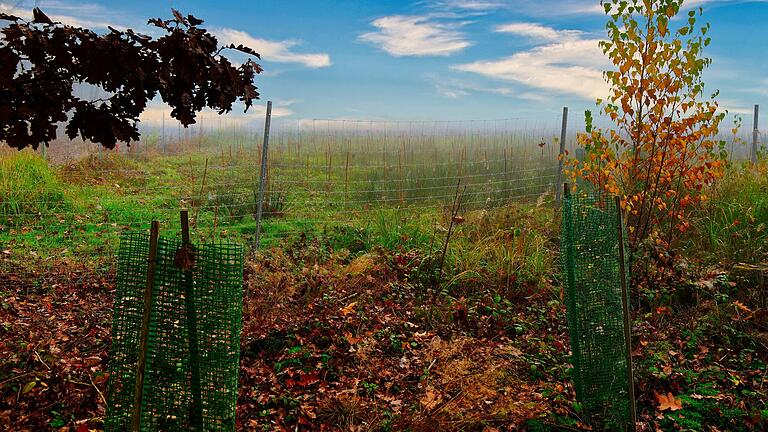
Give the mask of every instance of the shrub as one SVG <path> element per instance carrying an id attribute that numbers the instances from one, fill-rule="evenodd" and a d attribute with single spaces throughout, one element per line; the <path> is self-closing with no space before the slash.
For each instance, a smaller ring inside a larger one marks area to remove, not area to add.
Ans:
<path id="1" fill-rule="evenodd" d="M 627 223 L 630 245 L 635 246 L 650 236 L 670 246 L 682 231 L 689 230 L 691 211 L 709 199 L 703 190 L 723 175 L 726 162 L 725 142 L 714 140 L 725 114 L 719 111 L 715 93 L 706 101 L 701 100 L 704 96 L 703 71 L 712 61 L 702 56 L 702 50 L 711 42 L 707 35 L 711 25 L 697 26 L 697 17 L 702 11 L 689 11 L 687 19 L 676 31 L 669 28 L 683 4 L 682 0 L 641 0 L 626 1 L 612 0 L 603 3 L 608 17 L 608 40 L 599 43 L 617 69 L 603 73 L 611 91 L 606 101 L 598 100 L 601 112 L 612 121 L 614 129 L 594 128 L 590 111 L 586 116 L 586 134 L 579 134 L 578 141 L 585 151 L 584 159 L 568 161 L 570 175 L 602 191 L 621 196 L 623 208 L 628 212 Z"/>

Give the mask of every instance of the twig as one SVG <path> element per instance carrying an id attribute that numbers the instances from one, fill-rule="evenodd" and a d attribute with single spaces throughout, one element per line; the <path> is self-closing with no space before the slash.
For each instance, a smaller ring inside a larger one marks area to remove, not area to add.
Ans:
<path id="1" fill-rule="evenodd" d="M 430 309 L 428 319 L 429 326 L 431 326 L 435 303 L 437 295 L 440 290 L 443 276 L 443 269 L 449 243 L 455 222 L 455 220 L 461 205 L 461 200 L 466 187 L 466 185 L 460 195 L 461 178 L 457 183 L 455 195 L 451 213 L 449 226 L 444 243 L 438 270 L 438 279 L 430 300 Z"/>
<path id="2" fill-rule="evenodd" d="M 438 412 L 443 409 L 448 405 L 453 402 L 457 399 L 464 393 L 464 389 L 461 389 L 458 393 L 446 401 L 434 408 L 428 411 L 427 414 L 430 415 L 433 413 Z"/>
<path id="3" fill-rule="evenodd" d="M 42 359 L 36 349 L 35 348 L 34 352 L 38 360 L 50 371 L 51 369 Z"/>
<path id="4" fill-rule="evenodd" d="M 92 378 L 92 376 L 93 375 L 89 374 L 89 379 L 91 384 L 96 391 L 97 391 L 101 398 L 103 402 L 105 407 L 107 406 L 107 402 L 103 394 L 100 389 L 96 386 Z"/>
<path id="5" fill-rule="evenodd" d="M 3 381 L 0 381 L 0 387 L 7 383 L 24 377 L 33 374 L 37 373 L 36 371 L 34 372 L 29 372 L 14 376 Z"/>
<path id="6" fill-rule="evenodd" d="M 460 196 L 459 190 L 461 179 L 457 182 L 456 193 L 453 205 L 451 214 L 451 218 L 446 238 L 444 243 L 440 261 L 438 286 L 438 288 L 442 279 L 442 272 L 447 251 L 449 243 L 455 222 L 456 217 L 458 214 L 459 207 L 461 206 L 461 201 L 463 194 L 466 189 L 466 185 Z"/>
<path id="7" fill-rule="evenodd" d="M 434 241 L 436 237 L 437 234 L 438 224 L 437 218 L 436 217 L 434 223 L 433 227 L 433 231 L 432 236 L 430 241 L 429 252 L 428 256 L 432 257 L 431 256 L 433 252 Z"/>
<path id="8" fill-rule="evenodd" d="M 434 366 L 438 359 L 436 358 L 434 359 L 433 359 L 429 366 L 426 369 L 424 373 L 426 376 L 427 385 L 430 381 L 429 376 L 430 376 L 431 368 Z"/>

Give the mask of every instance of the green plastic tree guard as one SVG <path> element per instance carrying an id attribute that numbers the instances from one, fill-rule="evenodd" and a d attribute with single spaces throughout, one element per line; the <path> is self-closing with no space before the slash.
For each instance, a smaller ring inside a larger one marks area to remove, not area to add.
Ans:
<path id="1" fill-rule="evenodd" d="M 562 207 L 562 237 L 561 252 L 563 275 L 566 294 L 567 315 L 572 354 L 573 373 L 577 397 L 584 410 L 593 420 L 609 430 L 633 430 L 628 373 L 628 345 L 626 340 L 624 306 L 622 302 L 622 277 L 628 280 L 627 265 L 620 260 L 628 254 L 620 254 L 619 247 L 620 217 L 617 201 L 611 197 L 595 194 L 573 194 L 565 193 Z"/>
<path id="2" fill-rule="evenodd" d="M 217 243 L 196 245 L 194 267 L 186 272 L 174 264 L 174 258 L 182 243 L 179 239 L 159 237 L 152 293 L 144 377 L 140 411 L 140 431 L 234 431 L 239 369 L 240 336 L 242 325 L 243 247 L 235 244 Z M 119 250 L 112 334 L 112 350 L 108 382 L 106 431 L 131 431 L 144 295 L 147 283 L 149 235 L 142 233 L 127 233 L 122 236 Z M 191 299 L 187 299 L 187 292 L 191 292 Z M 197 353 L 191 352 L 196 344 Z"/>

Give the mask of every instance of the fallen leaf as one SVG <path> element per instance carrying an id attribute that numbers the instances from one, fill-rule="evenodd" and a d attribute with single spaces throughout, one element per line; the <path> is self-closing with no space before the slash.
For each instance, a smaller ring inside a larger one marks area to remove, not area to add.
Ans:
<path id="1" fill-rule="evenodd" d="M 33 389 L 36 385 L 36 381 L 31 381 L 26 384 L 23 386 L 21 394 L 23 395 L 27 393 Z"/>
<path id="2" fill-rule="evenodd" d="M 662 394 L 663 395 L 656 394 L 656 397 L 659 404 L 658 409 L 661 411 L 667 410 L 674 411 L 682 409 L 682 403 L 679 398 L 675 398 L 670 391 L 666 396 Z"/>
<path id="3" fill-rule="evenodd" d="M 353 336 L 351 332 L 345 332 L 344 337 L 345 335 L 345 338 L 350 345 L 354 345 L 360 342 L 361 338 L 355 337 Z"/>
<path id="4" fill-rule="evenodd" d="M 733 305 L 735 306 L 742 311 L 748 313 L 752 313 L 751 309 L 750 309 L 742 303 L 738 301 L 733 301 Z"/>
<path id="5" fill-rule="evenodd" d="M 420 400 L 421 403 L 425 410 L 430 410 L 434 408 L 442 401 L 442 397 L 433 387 L 429 386 L 426 390 L 424 396 Z"/>
<path id="6" fill-rule="evenodd" d="M 340 308 L 340 313 L 344 316 L 350 315 L 350 314 L 354 313 L 357 302 L 352 302 L 345 307 L 341 309 Z"/>

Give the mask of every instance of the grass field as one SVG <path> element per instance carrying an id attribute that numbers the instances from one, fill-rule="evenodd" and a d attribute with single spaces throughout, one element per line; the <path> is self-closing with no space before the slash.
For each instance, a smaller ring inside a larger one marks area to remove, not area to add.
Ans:
<path id="1" fill-rule="evenodd" d="M 262 246 L 274 245 L 282 239 L 300 236 L 334 235 L 342 242 L 392 243 L 411 225 L 434 231 L 436 216 L 445 213 L 460 190 L 463 210 L 488 210 L 513 202 L 532 202 L 549 199 L 556 177 L 555 137 L 548 142 L 523 134 L 450 132 L 411 135 L 409 130 L 351 131 L 347 126 L 332 133 L 310 133 L 304 136 L 288 133 L 273 135 L 268 159 L 262 228 Z M 254 246 L 261 153 L 261 146 L 245 145 L 246 136 L 219 132 L 176 142 L 162 142 L 152 135 L 125 151 L 97 151 L 77 159 L 48 163 L 34 152 L 6 153 L 0 160 L 0 234 L 9 239 L 5 248 L 12 256 L 52 263 L 58 260 L 74 260 L 104 269 L 113 264 L 117 240 L 123 230 L 148 228 L 150 221 L 159 220 L 164 231 L 178 231 L 178 211 L 183 208 L 190 210 L 193 233 L 200 241 L 213 236 L 230 237 Z M 361 238 L 361 232 L 376 239 Z"/>

